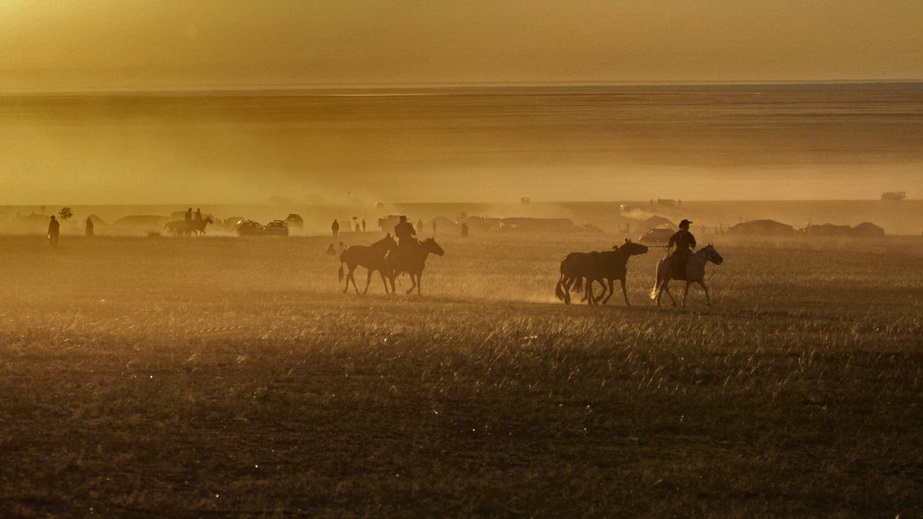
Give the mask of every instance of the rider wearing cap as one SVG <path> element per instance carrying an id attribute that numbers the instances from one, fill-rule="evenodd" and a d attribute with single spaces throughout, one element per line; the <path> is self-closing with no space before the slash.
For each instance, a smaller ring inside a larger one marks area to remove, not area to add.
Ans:
<path id="1" fill-rule="evenodd" d="M 679 230 L 670 237 L 668 244 L 668 250 L 676 247 L 671 256 L 673 260 L 676 273 L 681 275 L 681 279 L 685 279 L 685 271 L 688 260 L 692 254 L 692 249 L 696 248 L 696 243 L 695 238 L 689 230 L 689 225 L 694 222 L 684 219 L 679 224 Z"/>

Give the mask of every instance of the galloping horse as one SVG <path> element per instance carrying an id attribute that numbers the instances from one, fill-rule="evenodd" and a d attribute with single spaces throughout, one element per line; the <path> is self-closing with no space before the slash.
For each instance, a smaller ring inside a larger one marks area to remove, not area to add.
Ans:
<path id="1" fill-rule="evenodd" d="M 561 275 L 555 289 L 556 296 L 567 304 L 570 304 L 570 290 L 572 286 L 579 293 L 582 289 L 586 279 L 586 300 L 591 306 L 599 303 L 606 304 L 614 292 L 614 280 L 618 279 L 621 284 L 623 295 L 626 305 L 630 306 L 627 296 L 626 286 L 627 262 L 630 256 L 647 253 L 649 247 L 626 240 L 622 247 L 614 246 L 615 251 L 582 253 L 571 253 L 561 262 L 560 269 Z M 594 297 L 592 287 L 593 281 L 597 281 L 603 286 L 603 292 L 598 297 Z M 608 280 L 608 295 L 606 284 L 604 280 Z"/>
<path id="2" fill-rule="evenodd" d="M 426 259 L 429 254 L 444 255 L 445 251 L 433 238 L 428 238 L 418 243 L 411 243 L 398 248 L 390 253 L 386 259 L 392 293 L 395 293 L 395 278 L 402 273 L 406 273 L 410 275 L 412 285 L 405 293 L 410 294 L 416 289 L 419 296 L 421 288 L 421 279 Z"/>
<path id="3" fill-rule="evenodd" d="M 710 306 L 709 292 L 704 282 L 705 264 L 710 261 L 719 266 L 723 261 L 723 257 L 714 249 L 713 245 L 709 244 L 692 255 L 688 260 L 685 271 L 685 278 L 677 277 L 673 263 L 672 257 L 664 258 L 659 261 L 656 272 L 656 282 L 650 294 L 651 299 L 655 299 L 659 307 L 660 298 L 664 292 L 668 293 L 675 307 L 676 302 L 669 290 L 669 282 L 674 279 L 681 279 L 686 281 L 682 305 L 684 308 L 691 283 L 697 283 L 702 286 L 706 297 L 706 306 Z"/>
<path id="4" fill-rule="evenodd" d="M 164 227 L 163 230 L 171 234 L 184 236 L 205 234 L 205 227 L 213 221 L 209 216 L 203 219 L 193 220 L 180 220 L 168 222 Z"/>
<path id="5" fill-rule="evenodd" d="M 344 288 L 346 294 L 351 280 L 357 294 L 360 294 L 354 278 L 354 271 L 357 266 L 363 266 L 368 270 L 367 281 L 363 295 L 367 292 L 373 272 L 377 270 L 381 275 L 385 288 L 386 293 L 388 293 L 388 286 L 385 274 L 385 258 L 389 251 L 393 250 L 398 244 L 389 233 L 385 238 L 376 242 L 369 246 L 363 246 L 355 245 L 348 248 L 340 255 L 341 264 L 338 273 L 338 279 L 342 282 L 344 275 L 343 263 L 349 268 L 346 278 L 346 284 Z"/>

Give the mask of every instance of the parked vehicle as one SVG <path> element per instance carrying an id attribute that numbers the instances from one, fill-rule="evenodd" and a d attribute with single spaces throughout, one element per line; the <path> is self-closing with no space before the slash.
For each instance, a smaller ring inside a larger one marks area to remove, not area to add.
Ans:
<path id="1" fill-rule="evenodd" d="M 264 234 L 270 235 L 285 236 L 289 236 L 289 230 L 288 226 L 286 222 L 282 220 L 274 220 L 264 225 L 263 230 Z"/>

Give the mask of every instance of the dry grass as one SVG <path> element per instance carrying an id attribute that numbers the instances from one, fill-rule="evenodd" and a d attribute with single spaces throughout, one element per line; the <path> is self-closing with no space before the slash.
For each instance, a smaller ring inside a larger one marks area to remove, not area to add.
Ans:
<path id="1" fill-rule="evenodd" d="M 918 437 L 923 423 L 923 317 L 923 242 L 894 240 L 849 249 L 805 247 L 791 244 L 715 243 L 727 261 L 711 277 L 715 306 L 707 309 L 695 288 L 688 309 L 654 308 L 647 298 L 657 252 L 629 261 L 629 296 L 635 306 L 564 306 L 552 298 L 558 262 L 567 251 L 605 248 L 613 238 L 587 236 L 547 239 L 496 237 L 444 240 L 447 256 L 430 260 L 421 297 L 387 297 L 375 279 L 369 296 L 342 295 L 336 286 L 336 263 L 322 255 L 327 238 L 262 240 L 137 238 L 67 239 L 54 251 L 41 238 L 0 237 L 0 453 L 0 515 L 5 517 L 134 516 L 200 517 L 371 516 L 732 516 L 914 517 L 923 514 L 923 450 Z"/>

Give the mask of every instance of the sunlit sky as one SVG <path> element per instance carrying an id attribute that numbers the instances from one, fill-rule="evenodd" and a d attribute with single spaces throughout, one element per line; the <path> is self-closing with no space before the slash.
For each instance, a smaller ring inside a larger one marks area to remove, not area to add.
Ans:
<path id="1" fill-rule="evenodd" d="M 9 105 L 22 93 L 98 93 L 478 84 L 603 84 L 681 82 L 923 81 L 923 0 L 571 0 L 151 0 L 0 0 L 0 93 Z M 338 112 L 268 105 L 267 111 L 208 105 L 152 105 L 120 100 L 98 105 L 74 99 L 6 106 L 0 113 L 0 166 L 5 184 L 0 203 L 111 203 L 259 201 L 280 193 L 303 201 L 358 192 L 369 200 L 517 200 L 519 196 L 578 200 L 665 197 L 695 199 L 812 198 L 867 198 L 885 190 L 907 190 L 913 198 L 923 194 L 919 144 L 923 131 L 915 118 L 888 119 L 886 124 L 827 125 L 811 122 L 804 140 L 783 125 L 756 133 L 756 141 L 723 126 L 711 141 L 705 125 L 692 145 L 670 120 L 658 122 L 654 133 L 634 132 L 614 118 L 599 135 L 592 108 L 572 117 L 567 104 L 556 103 L 556 119 L 539 134 L 537 119 L 549 107 L 532 108 L 511 119 L 506 105 L 476 112 L 477 106 L 460 105 L 445 113 L 426 112 L 427 103 L 405 105 L 423 114 L 416 119 L 386 102 Z M 873 110 L 919 111 L 910 91 L 897 108 L 881 105 Z M 388 175 L 414 175 L 413 192 Z M 647 118 L 647 108 L 618 116 Z M 518 134 L 497 130 L 512 120 Z"/>
<path id="2" fill-rule="evenodd" d="M 847 79 L 923 79 L 923 3 L 918 0 L 703 0 L 693 2 L 645 0 L 472 0 L 444 2 L 425 0 L 167 0 L 136 2 L 120 0 L 2 0 L 0 10 L 0 88 L 8 90 L 90 90 L 259 87 L 276 86 L 497 82 L 842 80 Z"/>

